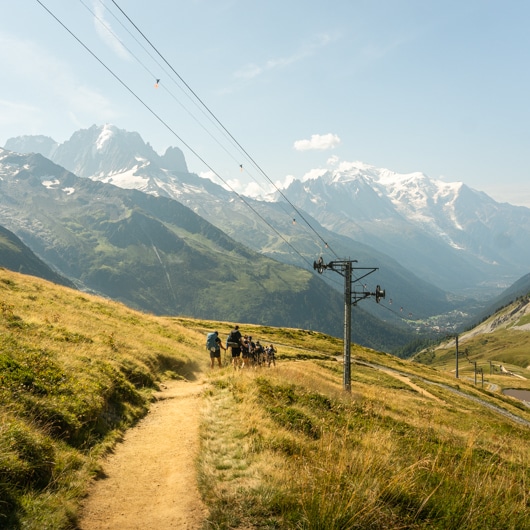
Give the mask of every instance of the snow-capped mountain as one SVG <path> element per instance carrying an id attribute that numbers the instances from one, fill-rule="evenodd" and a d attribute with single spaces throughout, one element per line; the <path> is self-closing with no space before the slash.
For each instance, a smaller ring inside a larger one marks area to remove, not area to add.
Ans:
<path id="1" fill-rule="evenodd" d="M 328 171 L 316 179 L 292 182 L 283 193 L 292 203 L 310 213 L 326 228 L 373 246 L 390 255 L 422 277 L 450 291 L 484 283 L 492 285 L 506 286 L 528 272 L 530 265 L 530 209 L 496 202 L 484 193 L 472 189 L 461 183 L 448 183 L 430 178 L 421 173 L 401 174 L 357 162 L 335 171 Z"/>
<path id="2" fill-rule="evenodd" d="M 164 177 L 168 173 L 175 175 L 181 173 L 188 174 L 186 163 L 181 149 L 169 147 L 163 156 L 159 156 L 149 144 L 144 142 L 138 133 L 125 131 L 108 124 L 100 127 L 96 126 L 75 132 L 70 139 L 62 144 L 57 144 L 52 138 L 27 136 L 9 139 L 4 147 L 8 150 L 23 153 L 39 153 L 79 176 L 114 184 L 125 189 L 137 189 L 155 195 L 171 195 L 175 192 L 170 188 L 167 194 L 163 192 L 164 188 L 172 183 Z"/>
<path id="3" fill-rule="evenodd" d="M 435 235 L 455 249 L 466 249 L 458 241 L 465 229 L 460 221 L 465 222 L 462 218 L 462 212 L 458 205 L 458 200 L 465 186 L 461 183 L 447 183 L 429 178 L 422 173 L 399 174 L 386 169 L 379 169 L 359 162 L 348 164 L 348 169 L 327 172 L 318 179 L 310 180 L 303 183 L 303 193 L 305 204 L 311 203 L 316 210 L 328 209 L 328 197 L 332 199 L 332 209 L 338 208 L 341 216 L 359 221 L 379 221 L 399 215 L 415 225 Z M 299 189 L 299 185 L 292 183 L 286 193 L 293 193 L 294 189 Z M 484 193 L 482 199 L 487 199 Z"/>
<path id="4" fill-rule="evenodd" d="M 210 181 L 188 172 L 184 155 L 178 147 L 171 147 L 161 156 L 135 132 L 129 132 L 112 125 L 107 124 L 102 126 L 94 125 L 88 129 L 82 129 L 74 133 L 70 139 L 59 145 L 53 139 L 42 136 L 23 136 L 9 139 L 5 145 L 5 149 L 20 153 L 39 153 L 78 176 L 114 185 L 124 189 L 134 189 L 160 197 L 170 197 L 188 205 L 187 196 L 202 193 L 212 187 L 219 188 Z"/>
<path id="5" fill-rule="evenodd" d="M 418 277 L 446 291 L 457 293 L 484 290 L 486 294 L 494 294 L 528 272 L 530 261 L 530 209 L 496 202 L 484 193 L 469 188 L 461 183 L 448 183 L 432 179 L 421 173 L 401 174 L 360 163 L 353 163 L 304 182 L 296 180 L 282 193 L 294 204 L 327 229 L 326 239 L 350 238 L 337 243 L 340 249 L 347 248 L 348 255 L 366 255 L 368 246 L 375 250 L 372 256 L 390 256 Z M 42 147 L 53 161 L 79 176 L 178 200 L 239 241 L 281 260 L 301 264 L 276 234 L 268 235 L 256 220 L 255 215 L 231 193 L 210 181 L 188 172 L 183 153 L 177 148 L 170 148 L 161 157 L 136 133 L 127 132 L 109 125 L 78 131 L 67 141 L 57 146 L 51 139 L 28 137 L 11 139 L 5 144 L 6 149 L 21 152 L 28 152 Z M 283 197 L 278 196 L 275 203 L 260 202 L 249 199 L 265 218 L 276 224 Z M 299 233 L 291 232 L 288 237 L 301 237 Z M 317 246 L 307 254 L 320 252 Z M 295 229 L 282 225 L 281 231 Z"/>
<path id="6" fill-rule="evenodd" d="M 313 270 L 312 263 L 321 255 L 323 246 L 302 223 L 292 224 L 292 216 L 285 215 L 285 206 L 277 202 L 259 201 L 249 198 L 244 200 L 209 180 L 187 172 L 168 169 L 156 154 L 151 160 L 145 156 L 146 148 L 141 143 L 136 152 L 131 145 L 138 137 L 112 127 L 106 126 L 77 132 L 64 144 L 55 146 L 53 158 L 67 165 L 67 169 L 74 170 L 78 162 L 86 159 L 87 167 L 96 167 L 97 173 L 93 174 L 81 166 L 76 170 L 86 177 L 128 189 L 135 188 L 155 196 L 172 198 L 185 205 L 234 239 L 252 249 L 282 262 Z M 339 256 L 351 256 L 355 251 L 355 258 L 367 265 L 380 268 L 378 273 L 373 275 L 371 291 L 379 284 L 391 286 L 394 299 L 419 315 L 430 315 L 444 313 L 454 308 L 454 303 L 448 300 L 445 291 L 422 280 L 386 255 L 368 246 L 335 233 L 330 233 L 313 219 L 312 224 L 327 241 L 333 241 L 333 249 Z M 23 153 L 28 151 L 24 143 L 31 147 L 35 146 L 30 137 L 11 139 L 5 148 L 14 148 Z M 380 308 L 376 303 L 366 305 L 368 310 L 380 318 L 387 319 L 391 313 Z M 321 275 L 335 290 L 343 285 L 330 275 Z M 101 157 L 98 148 L 103 140 L 108 157 Z M 297 252 L 293 252 L 293 247 L 290 241 L 294 241 Z M 90 156 L 98 159 L 98 164 L 91 160 Z M 178 154 L 178 150 L 173 148 L 172 153 Z M 119 153 L 119 158 L 111 153 Z M 130 153 L 125 158 L 122 153 Z"/>
<path id="7" fill-rule="evenodd" d="M 86 130 L 76 131 L 68 141 L 58 146 L 51 158 L 54 162 L 68 169 L 78 176 L 85 177 L 113 184 L 123 188 L 136 189 L 157 195 L 157 191 L 161 185 L 160 175 L 167 171 L 188 173 L 183 153 L 177 148 L 168 148 L 163 156 L 159 156 L 149 144 L 144 142 L 139 134 L 128 132 L 108 124 L 101 127 L 93 126 Z"/>
<path id="8" fill-rule="evenodd" d="M 166 197 L 159 197 L 132 189 L 126 189 L 77 176 L 39 154 L 19 154 L 0 149 L 0 226 L 11 232 L 39 258 L 82 290 L 89 290 L 149 313 L 171 315 L 192 315 L 198 318 L 315 329 L 338 335 L 341 331 L 342 298 L 338 292 L 332 292 L 320 276 L 273 260 L 242 245 L 177 201 Z M 409 332 L 393 328 L 360 310 L 357 314 L 357 341 L 374 347 L 390 348 L 408 341 Z M 3 233 L 2 239 L 11 252 L 16 246 Z M 23 264 L 25 269 L 35 262 L 28 259 Z M 7 264 L 14 263 L 7 254 L 3 257 Z"/>

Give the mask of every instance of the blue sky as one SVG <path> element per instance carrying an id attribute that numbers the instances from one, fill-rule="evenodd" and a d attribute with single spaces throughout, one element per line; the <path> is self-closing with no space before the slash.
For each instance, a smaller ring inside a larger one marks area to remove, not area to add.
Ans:
<path id="1" fill-rule="evenodd" d="M 421 172 L 439 180 L 460 181 L 501 201 L 530 207 L 530 3 L 525 0 L 209 0 L 71 0 L 40 0 L 75 36 L 70 35 L 36 0 L 20 0 L 3 5 L 0 21 L 0 147 L 10 137 L 28 134 L 45 134 L 62 143 L 76 130 L 106 123 L 137 132 L 161 154 L 170 144 L 182 148 L 191 171 L 203 174 L 213 171 L 240 191 L 260 175 L 257 169 L 195 102 L 182 81 L 188 85 L 273 182 L 281 183 L 289 177 L 302 178 L 312 170 L 336 166 L 341 161 L 359 161 L 400 173 Z M 119 11 L 118 6 L 157 49 L 162 59 Z"/>

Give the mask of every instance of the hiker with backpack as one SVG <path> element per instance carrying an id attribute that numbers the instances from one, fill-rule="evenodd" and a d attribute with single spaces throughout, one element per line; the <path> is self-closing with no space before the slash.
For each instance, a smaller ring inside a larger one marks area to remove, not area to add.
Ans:
<path id="1" fill-rule="evenodd" d="M 254 364 L 258 366 L 262 366 L 264 363 L 265 350 L 261 344 L 259 340 L 257 341 L 256 341 L 254 350 L 253 354 Z"/>
<path id="2" fill-rule="evenodd" d="M 241 348 L 242 342 L 242 336 L 238 325 L 235 325 L 234 328 L 230 332 L 227 339 L 227 348 L 231 347 L 232 363 L 235 368 L 239 367 L 240 363 Z"/>
<path id="3" fill-rule="evenodd" d="M 252 341 L 252 337 L 245 335 L 242 341 L 241 348 L 242 366 L 240 367 L 250 366 L 254 364 L 253 360 L 254 360 L 253 354 L 254 348 L 254 344 Z"/>
<path id="4" fill-rule="evenodd" d="M 265 356 L 267 364 L 268 367 L 272 366 L 270 365 L 276 366 L 276 362 L 275 358 L 277 351 L 273 344 L 270 344 L 265 350 Z"/>
<path id="5" fill-rule="evenodd" d="M 215 332 L 208 333 L 206 341 L 206 349 L 209 351 L 211 360 L 211 367 L 213 370 L 215 363 L 215 359 L 218 359 L 218 364 L 220 368 L 222 367 L 221 358 L 221 348 L 223 348 L 226 352 L 226 348 L 222 345 L 221 340 L 218 336 L 218 331 L 213 331 Z"/>

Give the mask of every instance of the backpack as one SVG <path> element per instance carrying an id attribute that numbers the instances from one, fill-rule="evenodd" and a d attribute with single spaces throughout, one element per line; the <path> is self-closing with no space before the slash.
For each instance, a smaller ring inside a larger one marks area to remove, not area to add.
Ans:
<path id="1" fill-rule="evenodd" d="M 216 349 L 216 340 L 219 336 L 214 332 L 207 334 L 206 345 L 207 350 L 211 351 L 215 351 Z"/>
<path id="2" fill-rule="evenodd" d="M 241 347 L 240 346 L 239 340 L 235 337 L 237 337 L 237 332 L 233 330 L 229 333 L 227 340 L 227 347 L 237 348 Z"/>

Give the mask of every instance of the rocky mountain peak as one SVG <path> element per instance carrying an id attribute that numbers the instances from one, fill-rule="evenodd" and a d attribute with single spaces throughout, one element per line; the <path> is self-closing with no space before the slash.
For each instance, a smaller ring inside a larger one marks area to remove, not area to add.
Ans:
<path id="1" fill-rule="evenodd" d="M 25 135 L 8 139 L 5 145 L 5 149 L 10 151 L 27 154 L 32 153 L 39 153 L 48 158 L 52 157 L 58 145 L 57 142 L 50 137 L 42 135 L 35 135 L 31 136 Z"/>
<path id="2" fill-rule="evenodd" d="M 182 172 L 188 172 L 187 166 L 183 152 L 179 148 L 169 146 L 164 155 L 160 158 L 160 166 L 171 171 Z"/>
<path id="3" fill-rule="evenodd" d="M 504 288 L 527 272 L 530 259 L 530 209 L 496 202 L 484 193 L 472 189 L 459 182 L 447 182 L 431 178 L 421 172 L 401 173 L 359 162 L 342 162 L 332 169 L 313 171 L 314 178 L 293 181 L 283 192 L 291 203 L 310 215 L 325 229 L 385 253 L 426 281 L 446 290 L 486 290 Z M 75 174 L 127 189 L 136 189 L 152 195 L 169 197 L 187 205 L 228 233 L 248 238 L 249 244 L 261 250 L 252 231 L 246 232 L 253 224 L 251 214 L 241 212 L 241 219 L 251 219 L 248 223 L 235 219 L 231 211 L 222 208 L 223 201 L 228 200 L 227 192 L 215 183 L 188 173 L 183 153 L 177 147 L 169 147 L 161 157 L 136 133 L 130 133 L 109 124 L 75 132 L 70 139 L 55 150 L 52 160 Z M 25 142 L 19 139 L 15 145 L 21 149 L 30 142 L 27 136 Z M 277 193 L 270 200 L 282 201 Z M 264 242 L 267 248 L 271 248 L 271 242 Z"/>
<path id="4" fill-rule="evenodd" d="M 105 124 L 101 126 L 94 125 L 87 129 L 82 129 L 74 132 L 70 139 L 59 145 L 50 138 L 38 136 L 26 136 L 10 139 L 6 144 L 6 149 L 21 153 L 39 153 L 79 176 L 98 180 L 107 178 L 111 175 L 122 174 L 126 172 L 135 172 L 142 167 L 153 166 L 177 172 L 187 172 L 187 167 L 182 151 L 175 147 L 169 147 L 163 156 L 159 156 L 150 144 L 145 142 L 137 132 L 129 132 L 110 124 Z"/>

